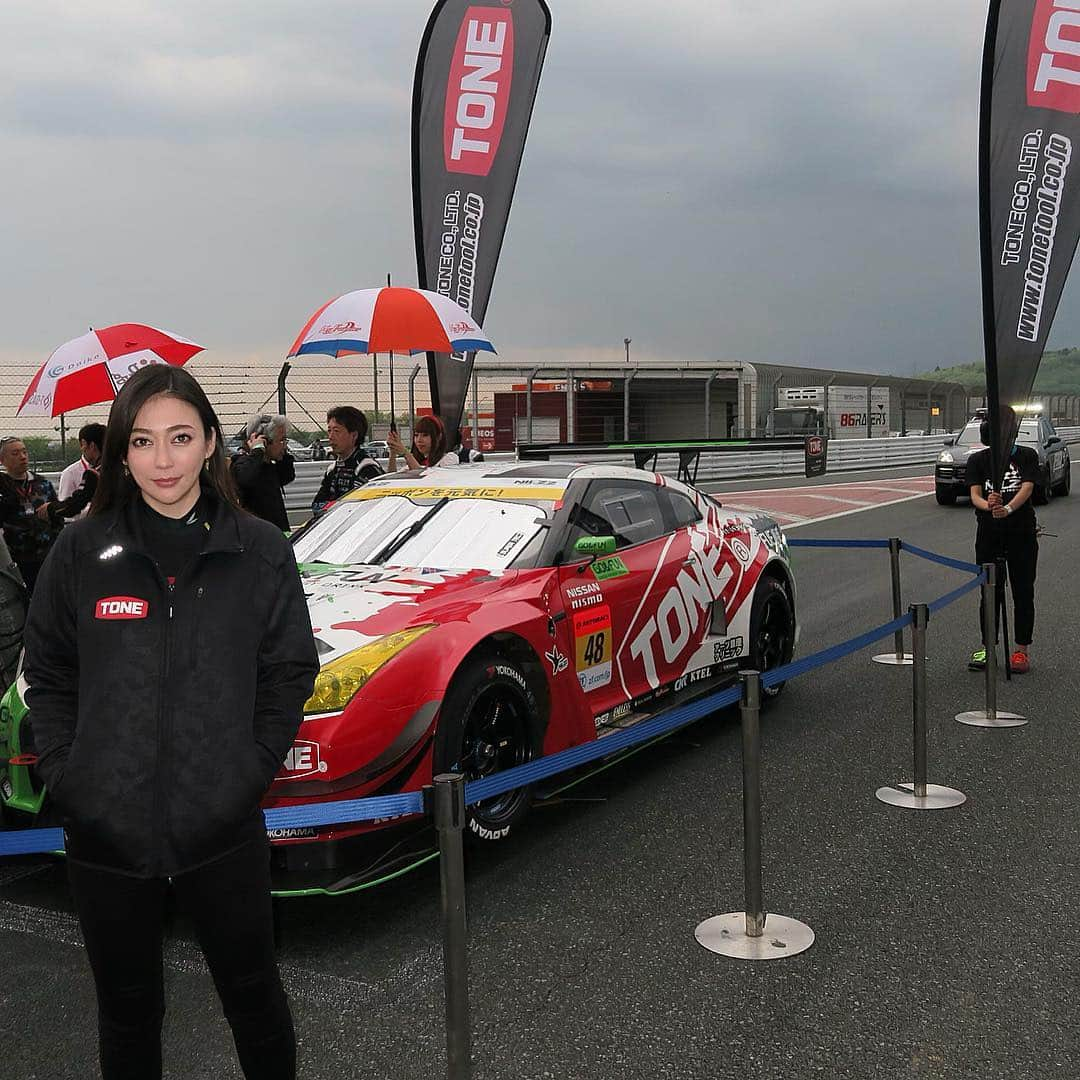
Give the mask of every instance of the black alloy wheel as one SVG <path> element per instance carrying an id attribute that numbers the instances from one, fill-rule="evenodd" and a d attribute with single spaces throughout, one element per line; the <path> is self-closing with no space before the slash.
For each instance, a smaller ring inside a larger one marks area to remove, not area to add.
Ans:
<path id="1" fill-rule="evenodd" d="M 435 747 L 435 772 L 459 772 L 469 782 L 482 779 L 537 758 L 542 750 L 543 728 L 527 677 L 517 665 L 495 654 L 472 659 L 457 673 L 442 705 Z M 471 837 L 485 843 L 505 839 L 528 811 L 533 787 L 523 786 L 499 794 L 467 808 L 467 824 Z"/>
<path id="2" fill-rule="evenodd" d="M 775 578 L 765 577 L 757 585 L 753 598 L 750 623 L 750 646 L 749 655 L 752 666 L 763 674 L 790 662 L 793 653 L 795 630 L 794 616 L 789 598 L 783 586 Z M 777 698 L 782 691 L 785 684 L 781 683 L 775 686 L 761 689 L 765 698 Z"/>

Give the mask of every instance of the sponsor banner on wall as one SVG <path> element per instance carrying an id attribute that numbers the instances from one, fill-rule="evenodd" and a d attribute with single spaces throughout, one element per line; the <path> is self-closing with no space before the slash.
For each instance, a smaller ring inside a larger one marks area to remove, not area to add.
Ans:
<path id="1" fill-rule="evenodd" d="M 482 325 L 502 244 L 549 35 L 552 17 L 544 0 L 439 0 L 430 17 L 420 46 L 413 92 L 412 143 L 414 223 L 419 286 L 451 297 Z M 466 399 L 475 354 L 448 355 L 428 353 L 431 400 L 450 431 L 457 431 Z"/>
<path id="2" fill-rule="evenodd" d="M 1002 409 L 1028 401 L 1080 234 L 1080 33 L 1080 0 L 991 0 L 984 48 L 980 135 L 980 201 L 984 326 L 989 407 L 994 428 L 993 453 L 995 479 L 999 483 L 1004 469 L 1003 453 L 1015 436 L 1017 422 Z"/>

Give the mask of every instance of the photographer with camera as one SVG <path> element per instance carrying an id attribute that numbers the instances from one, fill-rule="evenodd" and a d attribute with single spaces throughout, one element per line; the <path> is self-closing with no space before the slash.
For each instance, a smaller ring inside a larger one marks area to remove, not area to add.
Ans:
<path id="1" fill-rule="evenodd" d="M 231 462 L 232 475 L 237 488 L 241 506 L 250 513 L 273 524 L 286 533 L 290 528 L 284 502 L 283 488 L 295 479 L 295 462 L 287 448 L 288 421 L 282 415 L 258 414 L 250 418 L 243 432 L 244 446 Z"/>

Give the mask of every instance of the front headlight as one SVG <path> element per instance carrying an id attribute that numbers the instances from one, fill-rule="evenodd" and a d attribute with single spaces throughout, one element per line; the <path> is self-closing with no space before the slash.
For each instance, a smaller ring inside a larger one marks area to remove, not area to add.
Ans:
<path id="1" fill-rule="evenodd" d="M 420 637 L 435 628 L 435 624 L 427 624 L 388 635 L 349 653 L 325 665 L 317 676 L 313 693 L 304 706 L 304 715 L 341 711 L 370 678 L 376 670 Z"/>
<path id="2" fill-rule="evenodd" d="M 952 454 L 947 451 L 942 451 L 939 455 L 938 461 L 941 463 L 953 463 L 954 459 Z"/>

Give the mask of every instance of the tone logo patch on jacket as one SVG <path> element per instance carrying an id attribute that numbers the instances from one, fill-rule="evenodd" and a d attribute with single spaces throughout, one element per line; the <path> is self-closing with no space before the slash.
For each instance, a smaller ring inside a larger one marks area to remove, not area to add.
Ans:
<path id="1" fill-rule="evenodd" d="M 146 619 L 148 613 L 149 605 L 147 600 L 126 596 L 113 596 L 98 600 L 95 609 L 95 619 L 108 620 Z"/>

